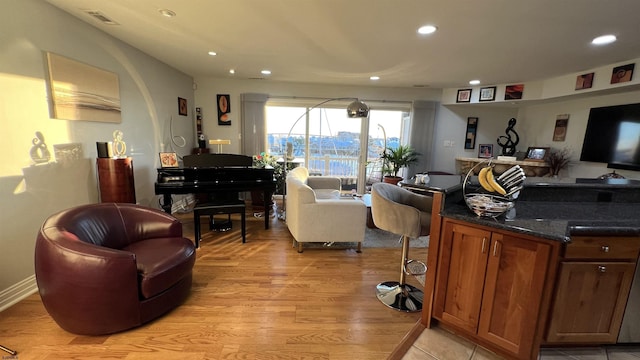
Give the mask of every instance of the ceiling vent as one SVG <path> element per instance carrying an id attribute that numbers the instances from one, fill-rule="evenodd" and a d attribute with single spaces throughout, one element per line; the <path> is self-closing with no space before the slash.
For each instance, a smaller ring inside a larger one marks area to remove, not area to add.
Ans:
<path id="1" fill-rule="evenodd" d="M 112 20 L 105 15 L 101 12 L 96 10 L 84 10 L 84 12 L 103 23 L 109 25 L 118 25 L 118 23 Z"/>

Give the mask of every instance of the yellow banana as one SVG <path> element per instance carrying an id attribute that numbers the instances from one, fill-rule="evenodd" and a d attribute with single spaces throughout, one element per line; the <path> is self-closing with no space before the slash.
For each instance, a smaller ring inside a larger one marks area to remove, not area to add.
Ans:
<path id="1" fill-rule="evenodd" d="M 495 192 L 496 191 L 487 180 L 487 173 L 491 171 L 491 167 L 488 166 L 481 169 L 478 175 L 478 179 L 481 186 L 487 191 L 491 192 Z"/>
<path id="2" fill-rule="evenodd" d="M 486 174 L 486 180 L 493 189 L 497 192 L 502 195 L 506 195 L 506 191 L 505 190 L 501 185 L 497 183 L 494 177 L 492 170 L 490 169 Z"/>

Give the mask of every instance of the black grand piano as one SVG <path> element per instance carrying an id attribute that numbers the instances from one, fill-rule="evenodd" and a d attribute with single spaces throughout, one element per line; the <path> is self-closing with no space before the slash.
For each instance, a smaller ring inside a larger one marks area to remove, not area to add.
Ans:
<path id="1" fill-rule="evenodd" d="M 183 167 L 177 168 L 163 168 L 157 169 L 158 173 L 155 189 L 155 195 L 163 195 L 162 209 L 166 212 L 171 213 L 173 194 L 197 194 L 215 198 L 235 196 L 237 200 L 238 192 L 251 191 L 262 191 L 265 199 L 270 199 L 276 187 L 276 183 L 274 179 L 274 169 L 264 168 L 253 168 L 253 159 L 249 156 L 230 154 L 198 154 L 183 156 Z M 265 206 L 265 229 L 269 229 L 269 206 Z"/>

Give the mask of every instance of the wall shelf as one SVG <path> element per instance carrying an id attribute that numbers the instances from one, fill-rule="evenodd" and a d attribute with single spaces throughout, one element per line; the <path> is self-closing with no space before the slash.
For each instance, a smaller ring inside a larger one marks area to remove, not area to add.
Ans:
<path id="1" fill-rule="evenodd" d="M 498 160 L 494 159 L 491 163 L 495 165 L 493 171 L 496 174 L 500 174 L 513 166 L 518 165 L 523 169 L 527 177 L 539 177 L 547 175 L 550 171 L 549 163 L 538 161 L 512 161 Z M 456 157 L 456 168 L 459 174 L 465 174 L 479 163 L 486 161 L 488 160 L 484 158 L 478 158 Z M 475 176 L 482 169 L 479 167 L 474 170 Z"/>

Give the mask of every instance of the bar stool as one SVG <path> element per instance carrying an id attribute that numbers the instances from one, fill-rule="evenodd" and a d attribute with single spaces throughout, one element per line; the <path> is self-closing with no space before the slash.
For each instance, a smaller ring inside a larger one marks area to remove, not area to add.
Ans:
<path id="1" fill-rule="evenodd" d="M 401 235 L 402 247 L 400 277 L 399 281 L 386 281 L 377 285 L 376 294 L 379 300 L 387 306 L 396 310 L 407 312 L 414 312 L 421 311 L 424 295 L 423 291 L 405 282 L 406 275 L 422 275 L 427 271 L 426 266 L 423 262 L 412 260 L 408 258 L 410 239 L 429 234 L 431 217 L 432 197 L 417 194 L 396 185 L 385 183 L 374 183 L 372 187 L 371 206 L 373 221 L 377 228 L 396 234 Z"/>
<path id="2" fill-rule="evenodd" d="M 215 226 L 213 220 L 213 216 L 219 214 L 229 214 L 229 224 L 231 214 L 237 213 L 241 213 L 241 223 L 242 243 L 246 243 L 246 206 L 244 200 L 237 199 L 239 200 L 228 200 L 220 202 L 198 204 L 193 208 L 194 220 L 194 235 L 196 248 L 199 248 L 201 236 L 200 216 L 209 215 L 209 229 L 213 230 Z M 230 224 L 229 226 L 226 230 L 230 229 Z"/>

